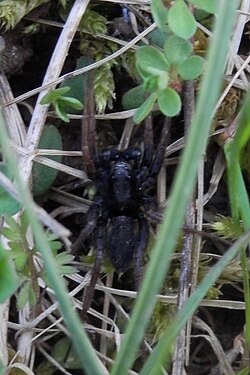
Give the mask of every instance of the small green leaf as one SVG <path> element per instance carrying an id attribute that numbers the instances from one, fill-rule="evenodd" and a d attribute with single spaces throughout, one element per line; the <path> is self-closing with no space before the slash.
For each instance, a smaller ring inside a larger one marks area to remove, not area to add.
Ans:
<path id="1" fill-rule="evenodd" d="M 76 110 L 81 110 L 83 109 L 83 105 L 79 100 L 72 97 L 64 96 L 66 97 L 62 96 L 64 97 L 59 98 L 59 103 L 64 103 L 64 105 L 70 107 L 68 108 L 72 108 Z"/>
<path id="2" fill-rule="evenodd" d="M 14 293 L 18 285 L 18 281 L 16 274 L 11 266 L 9 261 L 8 252 L 3 248 L 1 244 L 0 245 L 0 286 L 1 284 L 0 293 L 0 302 L 1 304 Z"/>
<path id="3" fill-rule="evenodd" d="M 136 124 L 138 124 L 146 118 L 147 116 L 151 111 L 152 110 L 157 97 L 155 93 L 154 93 L 149 96 L 149 97 L 138 109 L 134 116 L 134 120 Z"/>
<path id="4" fill-rule="evenodd" d="M 25 252 L 23 250 L 19 243 L 15 242 L 17 243 L 12 242 L 14 243 L 10 243 L 11 251 L 12 249 L 11 254 L 15 267 L 16 270 L 18 271 L 22 271 L 27 264 L 28 258 L 28 254 Z"/>
<path id="5" fill-rule="evenodd" d="M 182 79 L 186 80 L 190 80 L 195 79 L 202 74 L 203 69 L 204 65 L 204 60 L 203 58 L 199 56 L 194 55 L 189 57 L 183 62 L 183 63 L 178 66 L 178 72 L 182 78 Z"/>
<path id="6" fill-rule="evenodd" d="M 155 29 L 150 33 L 147 35 L 147 39 L 149 40 L 150 44 L 154 44 L 163 49 L 164 45 L 164 44 L 166 40 L 172 33 L 169 29 L 167 33 L 167 31 L 163 31 L 157 28 L 158 29 Z"/>
<path id="7" fill-rule="evenodd" d="M 124 94 L 122 98 L 122 105 L 125 110 L 127 110 L 137 108 L 144 103 L 144 102 L 147 98 L 147 95 L 145 89 L 143 85 L 139 85 L 141 86 L 137 86 L 131 89 Z"/>
<path id="8" fill-rule="evenodd" d="M 136 64 L 137 68 L 143 79 L 152 76 L 160 75 L 163 71 L 167 71 L 169 67 L 169 65 L 163 53 L 156 48 L 151 46 L 142 46 L 137 50 L 136 55 Z"/>
<path id="9" fill-rule="evenodd" d="M 29 295 L 30 281 L 26 281 L 22 287 L 21 288 L 19 294 L 18 292 L 17 303 L 18 310 L 22 310 L 25 306 L 29 299 Z"/>
<path id="10" fill-rule="evenodd" d="M 56 261 L 60 275 L 67 275 L 72 274 L 76 272 L 76 269 L 71 265 L 69 264 L 73 262 L 74 257 L 70 254 L 64 251 L 56 255 Z"/>
<path id="11" fill-rule="evenodd" d="M 70 121 L 69 118 L 68 114 L 67 113 L 66 107 L 68 107 L 62 102 L 64 101 L 59 101 L 55 103 L 55 111 L 59 118 L 63 121 L 67 123 Z"/>
<path id="12" fill-rule="evenodd" d="M 7 224 L 13 231 L 21 233 L 20 232 L 20 227 L 18 223 L 14 217 L 10 215 L 5 215 L 5 221 Z"/>
<path id="13" fill-rule="evenodd" d="M 192 50 L 192 44 L 188 41 L 175 35 L 171 35 L 166 41 L 164 45 L 164 52 L 165 56 L 171 65 L 177 65 L 181 63 L 191 54 Z"/>
<path id="14" fill-rule="evenodd" d="M 144 84 L 145 90 L 151 92 L 153 92 L 165 89 L 168 86 L 169 76 L 167 72 L 162 72 L 160 75 L 156 76 L 152 76 L 146 79 L 145 78 Z"/>
<path id="15" fill-rule="evenodd" d="M 71 97 L 79 100 L 81 102 L 79 103 L 84 103 L 84 87 L 86 83 L 90 80 L 89 72 L 85 73 L 85 74 L 73 77 L 67 79 L 63 82 L 61 83 L 60 87 L 70 87 L 70 91 L 67 96 L 67 97 Z M 76 67 L 78 69 L 85 67 L 95 61 L 86 56 L 82 56 L 77 60 Z M 70 108 L 68 112 L 69 114 L 79 113 L 79 110 L 75 110 L 74 108 Z"/>
<path id="16" fill-rule="evenodd" d="M 20 240 L 20 233 L 19 229 L 18 231 L 13 230 L 13 228 L 12 228 L 5 227 L 1 229 L 1 234 L 9 240 L 14 241 Z"/>
<path id="17" fill-rule="evenodd" d="M 209 13 L 215 14 L 216 12 L 217 6 L 218 8 L 218 2 L 221 0 L 189 0 L 189 2 L 196 6 L 197 6 L 197 8 L 201 9 Z"/>
<path id="18" fill-rule="evenodd" d="M 0 215 L 9 214 L 9 215 L 13 215 L 19 211 L 21 207 L 21 204 L 14 199 L 4 188 L 0 186 Z M 10 172 L 6 164 L 0 162 L 0 171 L 10 179 L 14 178 L 13 177 Z"/>
<path id="19" fill-rule="evenodd" d="M 167 21 L 168 14 L 168 10 L 164 5 L 162 1 L 163 0 L 151 0 L 151 9 L 154 20 L 159 28 L 161 29 L 165 29 Z"/>
<path id="20" fill-rule="evenodd" d="M 58 99 L 60 97 L 69 91 L 70 91 L 70 87 L 66 86 L 53 90 L 49 91 L 42 99 L 40 102 L 40 104 L 50 104 L 55 103 Z"/>
<path id="21" fill-rule="evenodd" d="M 53 252 L 57 252 L 62 246 L 62 245 L 60 241 L 57 241 L 53 240 L 55 241 L 50 241 L 50 242 L 49 244 L 52 251 Z"/>
<path id="22" fill-rule="evenodd" d="M 190 11 L 184 0 L 176 0 L 174 4 L 170 9 L 168 15 L 168 23 L 170 28 L 173 32 L 173 33 L 182 38 L 187 39 L 191 38 L 194 34 L 196 30 L 197 26 L 196 25 L 196 21 L 194 17 Z"/>
<path id="23" fill-rule="evenodd" d="M 181 100 L 179 94 L 173 89 L 168 87 L 167 89 L 158 92 L 157 96 L 158 100 L 159 107 L 162 113 L 167 116 L 171 117 L 175 116 L 180 112 L 181 108 Z"/>
<path id="24" fill-rule="evenodd" d="M 2 192 L 1 194 L 0 192 L 0 215 L 7 214 L 13 215 L 19 211 L 21 207 L 21 204 L 15 200 L 6 192 Z"/>
<path id="25" fill-rule="evenodd" d="M 32 174 L 33 176 L 33 192 L 35 196 L 41 195 L 48 190 L 55 180 L 58 174 L 58 170 L 49 167 L 38 163 L 34 161 Z M 39 149 L 49 149 L 62 150 L 62 141 L 61 136 L 56 127 L 52 125 L 45 125 L 39 144 Z M 63 156 L 57 155 L 48 155 L 47 158 L 60 162 Z"/>

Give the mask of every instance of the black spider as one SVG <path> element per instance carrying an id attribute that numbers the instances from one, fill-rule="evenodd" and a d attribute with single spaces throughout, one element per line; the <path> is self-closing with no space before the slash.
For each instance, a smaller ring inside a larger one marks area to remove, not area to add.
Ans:
<path id="1" fill-rule="evenodd" d="M 163 128 L 160 142 L 155 154 L 152 133 L 152 127 L 150 118 L 145 122 L 144 143 L 144 149 L 143 153 L 139 148 L 128 148 L 122 151 L 113 148 L 99 153 L 96 146 L 95 137 L 95 122 L 93 112 L 93 105 L 90 99 L 86 104 L 83 131 L 82 151 L 86 171 L 96 187 L 96 195 L 87 214 L 87 223 L 73 246 L 74 252 L 80 248 L 84 240 L 93 232 L 96 240 L 96 256 L 91 279 L 84 301 L 83 314 L 84 317 L 90 305 L 106 248 L 109 257 L 115 269 L 119 272 L 124 272 L 134 258 L 135 278 L 137 290 L 139 287 L 142 275 L 142 262 L 143 254 L 148 242 L 149 228 L 145 213 L 154 200 L 153 192 L 156 186 L 156 178 L 162 165 L 166 146 L 169 125 L 168 120 Z"/>

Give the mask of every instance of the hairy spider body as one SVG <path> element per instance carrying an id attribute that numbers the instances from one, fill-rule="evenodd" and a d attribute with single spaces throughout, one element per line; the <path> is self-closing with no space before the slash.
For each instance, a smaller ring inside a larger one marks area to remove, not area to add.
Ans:
<path id="1" fill-rule="evenodd" d="M 99 153 L 95 141 L 95 126 L 93 108 L 93 101 L 86 101 L 83 129 L 83 137 L 82 148 L 85 170 L 93 182 L 96 188 L 96 195 L 87 214 L 87 223 L 73 246 L 73 252 L 77 251 L 81 246 L 83 241 L 93 232 L 96 245 L 96 257 L 89 286 L 85 295 L 83 310 L 84 318 L 90 306 L 94 290 L 100 271 L 105 249 L 115 269 L 119 272 L 124 272 L 132 262 L 134 263 L 136 287 L 138 290 L 142 276 L 142 261 L 144 252 L 148 242 L 149 228 L 145 213 L 154 199 L 152 193 L 156 185 L 156 178 L 162 165 L 166 146 L 169 123 L 165 124 L 162 130 L 162 137 L 154 157 L 154 149 L 151 118 L 147 120 L 145 124 L 144 149 L 143 153 L 139 148 L 128 148 L 124 150 L 113 148 Z"/>
<path id="2" fill-rule="evenodd" d="M 137 239 L 136 236 L 136 223 L 132 216 L 116 216 L 111 219 L 110 222 L 109 239 L 107 248 L 109 257 L 115 269 L 119 272 L 124 272 L 128 267 L 132 261 Z"/>

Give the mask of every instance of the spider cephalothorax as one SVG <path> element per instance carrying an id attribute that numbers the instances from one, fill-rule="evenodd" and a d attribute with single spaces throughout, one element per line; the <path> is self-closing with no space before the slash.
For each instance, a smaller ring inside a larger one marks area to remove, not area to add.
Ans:
<path id="1" fill-rule="evenodd" d="M 92 205 L 87 214 L 87 223 L 74 245 L 74 251 L 80 247 L 82 242 L 93 232 L 95 238 L 96 258 L 88 291 L 86 296 L 83 310 L 85 314 L 90 305 L 94 289 L 100 270 L 104 254 L 107 253 L 115 269 L 119 272 L 124 272 L 132 262 L 134 263 L 136 287 L 138 288 L 142 277 L 142 259 L 148 240 L 149 228 L 145 213 L 154 200 L 153 192 L 156 185 L 156 178 L 162 165 L 166 144 L 169 125 L 168 123 L 163 127 L 161 140 L 155 153 L 154 149 L 151 119 L 146 120 L 143 152 L 138 148 L 128 148 L 124 150 L 113 148 L 99 153 L 95 141 L 95 124 L 92 117 L 86 116 L 83 131 L 83 144 L 82 148 L 86 171 L 96 187 L 96 194 Z"/>

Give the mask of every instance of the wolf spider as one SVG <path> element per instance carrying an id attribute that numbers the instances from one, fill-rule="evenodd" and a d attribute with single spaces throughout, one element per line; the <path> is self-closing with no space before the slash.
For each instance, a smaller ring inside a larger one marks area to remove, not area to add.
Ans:
<path id="1" fill-rule="evenodd" d="M 95 236 L 96 248 L 96 255 L 91 278 L 85 297 L 82 314 L 84 318 L 90 306 L 106 248 L 110 261 L 117 272 L 125 272 L 134 257 L 134 268 L 136 288 L 138 291 L 142 276 L 142 262 L 144 251 L 147 245 L 149 234 L 149 225 L 145 213 L 154 201 L 154 192 L 156 185 L 156 178 L 162 166 L 168 135 L 169 121 L 163 127 L 160 142 L 154 154 L 154 149 L 152 129 L 152 122 L 150 118 L 145 121 L 144 142 L 144 152 L 140 148 L 134 147 L 121 150 L 114 148 L 99 152 L 96 145 L 93 97 L 93 92 L 89 92 L 88 99 L 85 103 L 85 112 L 83 124 L 82 151 L 85 169 L 86 172 L 95 185 L 96 193 L 93 203 L 86 215 L 87 223 L 73 246 L 73 252 L 78 251 L 85 239 L 93 232 Z"/>

